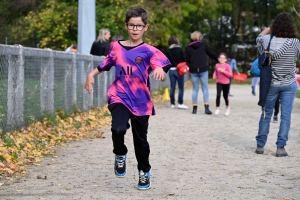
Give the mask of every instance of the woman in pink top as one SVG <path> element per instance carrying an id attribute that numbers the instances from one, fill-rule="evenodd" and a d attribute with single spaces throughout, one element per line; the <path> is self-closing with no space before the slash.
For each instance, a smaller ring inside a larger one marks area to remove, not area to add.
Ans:
<path id="1" fill-rule="evenodd" d="M 220 53 L 219 58 L 218 57 L 219 62 L 220 63 L 216 64 L 215 70 L 213 74 L 213 79 L 216 79 L 216 83 L 217 83 L 216 87 L 217 87 L 216 105 L 216 109 L 215 114 L 218 115 L 220 111 L 219 106 L 220 108 L 220 103 L 221 93 L 223 90 L 223 97 L 225 101 L 226 106 L 226 110 L 225 114 L 227 117 L 230 113 L 229 101 L 228 96 L 229 89 L 230 83 L 230 79 L 232 76 L 232 71 L 229 64 L 227 62 L 227 57 L 225 53 Z"/>

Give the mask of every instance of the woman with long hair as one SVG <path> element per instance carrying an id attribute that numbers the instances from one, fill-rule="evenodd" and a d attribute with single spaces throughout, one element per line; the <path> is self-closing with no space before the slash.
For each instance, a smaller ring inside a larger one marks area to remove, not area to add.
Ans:
<path id="1" fill-rule="evenodd" d="M 99 33 L 96 41 L 93 42 L 90 52 L 90 54 L 98 56 L 107 56 L 108 52 L 109 52 L 110 46 L 109 40 L 111 36 L 110 31 L 108 28 L 103 28 L 99 30 Z"/>
<path id="2" fill-rule="evenodd" d="M 280 124 L 276 144 L 277 146 L 276 157 L 288 156 L 288 155 L 284 148 L 288 139 L 291 121 L 291 111 L 292 113 L 294 99 L 297 91 L 297 86 L 295 74 L 296 70 L 296 62 L 300 53 L 300 43 L 297 37 L 297 29 L 293 17 L 288 13 L 284 12 L 277 15 L 270 25 L 259 34 L 256 40 L 259 52 L 262 53 L 267 47 L 270 41 L 270 54 L 272 58 L 272 65 L 271 63 L 272 72 L 267 75 L 261 74 L 260 80 L 262 84 L 269 83 L 269 89 L 262 90 L 260 86 L 260 97 L 262 92 L 267 95 L 263 105 L 261 105 L 261 97 L 259 103 L 262 107 L 262 112 L 259 123 L 259 129 L 256 137 L 257 147 L 255 152 L 258 154 L 264 154 L 264 147 L 266 143 L 270 127 L 270 123 L 272 116 L 275 103 L 278 97 L 279 97 L 281 108 Z"/>

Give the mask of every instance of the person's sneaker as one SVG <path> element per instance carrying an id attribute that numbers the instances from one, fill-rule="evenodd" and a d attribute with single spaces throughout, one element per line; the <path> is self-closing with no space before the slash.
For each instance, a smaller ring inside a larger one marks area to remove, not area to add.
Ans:
<path id="1" fill-rule="evenodd" d="M 276 123 L 278 122 L 278 117 L 277 116 L 273 116 L 273 122 Z"/>
<path id="2" fill-rule="evenodd" d="M 232 94 L 228 94 L 228 96 L 233 97 L 233 95 Z"/>
<path id="3" fill-rule="evenodd" d="M 150 171 L 148 172 L 143 172 L 142 170 L 140 171 L 139 172 L 139 181 L 137 186 L 139 190 L 145 190 L 150 189 L 151 185 L 150 178 Z"/>
<path id="4" fill-rule="evenodd" d="M 277 147 L 276 156 L 277 157 L 283 157 L 288 156 L 287 152 L 285 151 L 284 147 Z"/>
<path id="5" fill-rule="evenodd" d="M 229 107 L 227 108 L 226 109 L 225 114 L 227 117 L 230 113 L 230 107 Z"/>
<path id="6" fill-rule="evenodd" d="M 121 178 L 125 176 L 126 174 L 126 155 L 115 155 L 114 170 L 116 176 Z"/>
<path id="7" fill-rule="evenodd" d="M 175 108 L 175 105 L 173 104 L 171 104 L 171 108 Z"/>
<path id="8" fill-rule="evenodd" d="M 183 104 L 179 104 L 178 107 L 180 109 L 188 109 L 188 106 L 187 106 Z"/>
<path id="9" fill-rule="evenodd" d="M 220 111 L 219 109 L 216 109 L 215 114 L 218 115 Z"/>
<path id="10" fill-rule="evenodd" d="M 255 153 L 259 154 L 263 154 L 264 152 L 264 147 L 258 146 L 257 147 Z"/>

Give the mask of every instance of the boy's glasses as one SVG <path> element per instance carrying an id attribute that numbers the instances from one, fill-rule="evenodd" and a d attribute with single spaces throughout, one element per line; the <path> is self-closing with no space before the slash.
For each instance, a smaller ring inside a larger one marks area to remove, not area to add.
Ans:
<path id="1" fill-rule="evenodd" d="M 129 30 L 134 30 L 132 29 L 137 28 L 135 29 L 140 31 L 144 29 L 145 25 L 138 25 L 130 24 L 126 23 L 127 27 Z"/>

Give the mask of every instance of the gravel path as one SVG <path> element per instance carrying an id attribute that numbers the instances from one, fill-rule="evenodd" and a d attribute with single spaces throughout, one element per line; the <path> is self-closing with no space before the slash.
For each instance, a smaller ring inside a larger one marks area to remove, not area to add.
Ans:
<path id="1" fill-rule="evenodd" d="M 185 90 L 185 104 L 189 106 L 189 110 L 171 109 L 168 101 L 164 104 L 156 105 L 157 115 L 151 117 L 148 137 L 151 149 L 150 162 L 152 166 L 152 189 L 145 191 L 140 191 L 135 188 L 138 180 L 131 130 L 126 134 L 126 143 L 129 150 L 128 154 L 127 173 L 126 178 L 116 178 L 113 172 L 113 160 L 111 134 L 108 128 L 104 132 L 105 139 L 86 139 L 81 141 L 69 143 L 65 146 L 58 148 L 53 156 L 43 159 L 40 166 L 28 167 L 26 177 L 12 179 L 12 181 L 4 180 L 4 184 L 0 188 L 0 199 L 7 200 L 39 200 L 43 199 L 52 200 L 60 199 L 64 200 L 75 199 L 91 200 L 102 199 L 217 199 L 239 199 L 267 200 L 272 199 L 283 200 L 300 199 L 300 99 L 295 99 L 289 142 L 286 147 L 289 157 L 279 158 L 275 157 L 276 148 L 275 144 L 279 123 L 271 123 L 269 138 L 263 155 L 258 155 L 254 153 L 256 145 L 255 138 L 257 132 L 260 115 L 260 108 L 257 104 L 259 96 L 252 96 L 250 85 L 233 85 L 231 91 L 234 96 L 230 98 L 231 113 L 228 117 L 224 115 L 225 108 L 223 98 L 221 102 L 221 112 L 219 116 L 213 115 L 205 115 L 201 90 L 199 94 L 199 100 L 201 104 L 196 115 L 191 114 L 191 90 Z M 214 85 L 210 85 L 210 94 L 211 110 L 214 111 L 216 90 Z"/>

